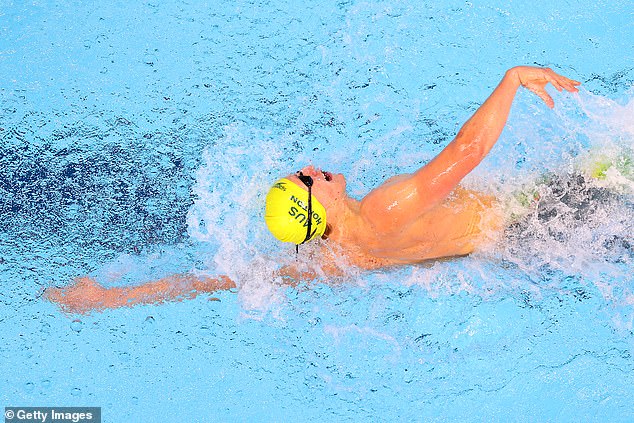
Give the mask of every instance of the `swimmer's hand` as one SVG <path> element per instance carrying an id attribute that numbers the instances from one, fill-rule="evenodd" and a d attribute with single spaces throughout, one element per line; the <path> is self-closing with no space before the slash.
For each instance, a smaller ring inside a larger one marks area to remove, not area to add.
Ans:
<path id="1" fill-rule="evenodd" d="M 103 286 L 99 285 L 95 280 L 88 277 L 80 277 L 75 279 L 74 283 L 68 286 L 62 288 L 52 287 L 46 289 L 43 296 L 50 301 L 58 305 L 63 312 L 70 313 L 75 313 L 84 314 L 90 311 L 102 309 L 107 307 L 106 303 L 107 297 L 105 294 L 106 290 Z"/>
<path id="2" fill-rule="evenodd" d="M 554 102 L 552 98 L 545 90 L 546 85 L 550 83 L 559 91 L 565 90 L 569 92 L 578 92 L 577 86 L 581 85 L 581 82 L 576 81 L 555 73 L 552 69 L 526 66 L 520 66 L 510 69 L 507 73 L 517 80 L 517 83 L 531 91 L 541 98 L 549 108 L 554 108 Z"/>

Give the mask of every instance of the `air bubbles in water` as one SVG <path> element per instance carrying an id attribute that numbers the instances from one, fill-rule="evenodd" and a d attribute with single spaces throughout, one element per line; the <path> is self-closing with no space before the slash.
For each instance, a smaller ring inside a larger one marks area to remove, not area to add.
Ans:
<path id="1" fill-rule="evenodd" d="M 49 334 L 50 332 L 50 324 L 47 322 L 43 322 L 40 328 L 40 332 L 43 334 Z"/>
<path id="2" fill-rule="evenodd" d="M 71 323 L 71 329 L 76 332 L 79 333 L 83 328 L 83 323 L 82 321 L 78 319 L 74 319 Z"/>

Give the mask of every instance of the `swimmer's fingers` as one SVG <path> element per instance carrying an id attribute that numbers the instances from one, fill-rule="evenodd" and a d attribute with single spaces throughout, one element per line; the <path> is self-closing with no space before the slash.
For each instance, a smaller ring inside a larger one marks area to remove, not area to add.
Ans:
<path id="1" fill-rule="evenodd" d="M 556 73 L 550 69 L 545 69 L 547 75 L 546 79 L 560 92 L 564 89 L 570 92 L 578 92 L 577 86 L 582 84 L 578 81 L 576 81 L 563 76 Z"/>
<path id="2" fill-rule="evenodd" d="M 545 90 L 542 89 L 538 91 L 534 91 L 546 104 L 550 109 L 554 108 L 554 101 L 552 98 Z"/>
<path id="3" fill-rule="evenodd" d="M 560 93 L 563 89 L 562 85 L 560 82 L 560 76 L 550 69 L 546 69 L 545 72 L 545 77 L 546 81 L 551 83 L 555 89 L 557 89 Z"/>
<path id="4" fill-rule="evenodd" d="M 63 297 L 63 292 L 61 288 L 53 287 L 49 287 L 44 290 L 43 294 L 43 298 L 44 298 L 52 302 L 54 302 L 59 303 Z"/>
<path id="5" fill-rule="evenodd" d="M 560 92 L 564 90 L 571 92 L 577 92 L 578 90 L 577 86 L 581 84 L 580 82 L 570 79 L 556 73 L 551 69 L 547 68 L 543 69 L 537 68 L 528 68 L 529 70 L 525 77 L 526 83 L 519 79 L 523 86 L 531 91 L 541 98 L 549 108 L 554 108 L 554 101 L 550 95 L 546 92 L 545 87 L 549 83 Z M 536 71 L 531 75 L 530 71 Z"/>
<path id="6" fill-rule="evenodd" d="M 562 79 L 560 83 L 567 91 L 572 92 L 577 92 L 579 91 L 577 87 L 582 84 L 581 83 L 581 82 L 564 77 L 561 77 Z"/>
<path id="7" fill-rule="evenodd" d="M 544 88 L 545 85 L 540 85 L 531 83 L 524 86 L 543 100 L 549 108 L 554 108 L 554 101 L 550 95 L 546 91 Z"/>

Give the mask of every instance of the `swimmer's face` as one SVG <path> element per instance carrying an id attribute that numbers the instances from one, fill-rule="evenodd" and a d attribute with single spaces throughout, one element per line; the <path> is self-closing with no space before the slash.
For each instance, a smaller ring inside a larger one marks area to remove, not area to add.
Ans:
<path id="1" fill-rule="evenodd" d="M 335 174 L 317 169 L 311 165 L 304 167 L 301 171 L 304 175 L 309 176 L 313 179 L 312 193 L 324 207 L 328 208 L 330 204 L 346 197 L 346 182 L 345 177 L 341 174 Z M 296 174 L 286 177 L 290 180 L 294 182 L 306 190 L 305 185 L 300 181 Z"/>

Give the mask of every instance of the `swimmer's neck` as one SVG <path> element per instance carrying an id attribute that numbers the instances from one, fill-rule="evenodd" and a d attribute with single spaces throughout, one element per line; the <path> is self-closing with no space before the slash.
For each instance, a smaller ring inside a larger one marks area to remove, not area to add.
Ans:
<path id="1" fill-rule="evenodd" d="M 330 225 L 330 230 L 327 238 L 340 244 L 346 244 L 358 238 L 358 233 L 366 229 L 363 223 L 360 211 L 360 201 L 346 195 L 345 198 L 329 205 L 327 212 L 327 220 Z"/>

